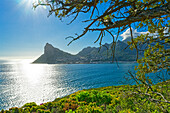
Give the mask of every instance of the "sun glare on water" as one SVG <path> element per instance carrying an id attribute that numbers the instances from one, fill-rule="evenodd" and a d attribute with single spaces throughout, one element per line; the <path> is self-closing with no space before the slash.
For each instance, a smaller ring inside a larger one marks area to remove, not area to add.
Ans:
<path id="1" fill-rule="evenodd" d="M 25 78 L 26 80 L 27 78 L 27 80 L 30 84 L 35 85 L 41 80 L 42 74 L 43 74 L 45 70 L 43 66 L 36 65 L 30 64 L 25 63 L 25 64 L 22 65 L 22 71 Z"/>
<path id="2" fill-rule="evenodd" d="M 44 70 L 45 70 L 43 65 L 35 64 L 31 64 L 33 61 L 33 59 L 24 59 L 19 62 L 20 66 L 21 64 L 22 70 L 23 77 L 25 77 L 25 78 L 29 83 L 34 84 L 38 83 L 42 75 L 43 73 L 44 75 Z"/>

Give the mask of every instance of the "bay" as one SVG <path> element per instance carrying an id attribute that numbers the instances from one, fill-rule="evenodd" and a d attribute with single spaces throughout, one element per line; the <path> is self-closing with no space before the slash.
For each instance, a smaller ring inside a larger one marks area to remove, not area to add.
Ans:
<path id="1" fill-rule="evenodd" d="M 56 98 L 62 97 L 83 89 L 86 89 L 102 87 L 116 85 L 121 85 L 121 82 L 128 71 L 129 70 L 133 70 L 135 63 L 119 63 L 119 67 L 115 64 L 49 64 L 51 65 L 45 64 L 39 64 L 17 63 L 13 63 L 2 61 L 0 63 L 0 109 L 8 109 L 12 107 L 20 107 L 26 103 L 31 102 L 35 102 L 39 104 L 50 101 L 52 101 Z"/>

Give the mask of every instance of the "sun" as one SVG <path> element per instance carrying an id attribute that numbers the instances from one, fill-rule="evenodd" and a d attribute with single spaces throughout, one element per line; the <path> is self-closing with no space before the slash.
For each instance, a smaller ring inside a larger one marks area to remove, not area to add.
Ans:
<path id="1" fill-rule="evenodd" d="M 40 2 L 38 1 L 42 1 L 40 0 L 16 0 L 16 1 L 18 4 L 18 8 L 23 7 L 24 7 L 24 11 L 28 14 L 28 13 L 33 11 L 31 10 L 35 8 L 32 7 Z M 43 12 L 43 10 L 47 9 L 46 6 L 42 6 L 44 7 L 38 7 L 39 12 Z"/>
<path id="2" fill-rule="evenodd" d="M 18 4 L 19 2 L 19 5 L 27 5 L 28 6 L 33 4 L 34 3 L 38 2 L 38 0 L 16 0 Z"/>
<path id="3" fill-rule="evenodd" d="M 17 6 L 18 8 L 23 7 L 25 8 L 23 9 L 31 9 L 32 8 L 34 3 L 36 3 L 37 0 L 16 0 L 16 1 L 18 5 Z"/>
<path id="4" fill-rule="evenodd" d="M 19 4 L 19 6 L 26 6 L 27 9 L 28 7 L 33 7 L 33 4 L 38 4 L 41 0 L 16 0 L 16 1 Z M 42 7 L 46 9 L 46 7 Z M 43 0 L 42 0 L 43 1 Z"/>

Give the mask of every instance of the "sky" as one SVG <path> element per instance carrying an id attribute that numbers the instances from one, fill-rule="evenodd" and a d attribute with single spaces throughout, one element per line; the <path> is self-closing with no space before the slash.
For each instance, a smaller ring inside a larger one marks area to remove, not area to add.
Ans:
<path id="1" fill-rule="evenodd" d="M 96 47 L 100 45 L 94 43 L 98 35 L 96 32 L 92 33 L 89 33 L 83 37 L 81 39 L 74 42 L 69 46 L 66 45 L 71 41 L 68 39 L 64 39 L 69 36 L 75 36 L 75 33 L 79 33 L 78 34 L 82 33 L 83 28 L 87 25 L 80 20 L 82 20 L 88 16 L 86 15 L 80 15 L 77 20 L 76 20 L 70 25 L 66 25 L 70 22 L 70 18 L 64 19 L 62 23 L 58 18 L 57 18 L 53 15 L 49 17 L 47 17 L 48 13 L 48 9 L 45 7 L 38 7 L 35 11 L 33 8 L 32 2 L 35 0 L 2 0 L 0 3 L 0 59 L 3 58 L 33 58 L 35 59 L 40 56 L 43 52 L 44 47 L 46 43 L 50 43 L 51 44 L 55 47 L 67 52 L 74 54 L 78 53 L 80 51 L 84 48 L 89 46 Z M 108 37 L 103 40 L 103 42 L 111 43 L 112 39 L 111 37 Z M 126 34 L 124 35 L 122 34 L 123 38 L 122 39 L 126 38 Z"/>

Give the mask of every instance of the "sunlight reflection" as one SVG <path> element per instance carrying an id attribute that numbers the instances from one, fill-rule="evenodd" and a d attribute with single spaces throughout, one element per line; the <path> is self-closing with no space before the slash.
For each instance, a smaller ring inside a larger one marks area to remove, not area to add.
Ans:
<path id="1" fill-rule="evenodd" d="M 30 84 L 34 84 L 35 86 L 39 81 L 40 83 L 41 78 L 43 74 L 44 72 L 45 74 L 45 67 L 43 66 L 41 66 L 37 64 L 38 65 L 26 64 L 27 63 L 23 64 L 23 65 L 22 69 L 23 67 L 22 71 L 24 76 Z"/>

